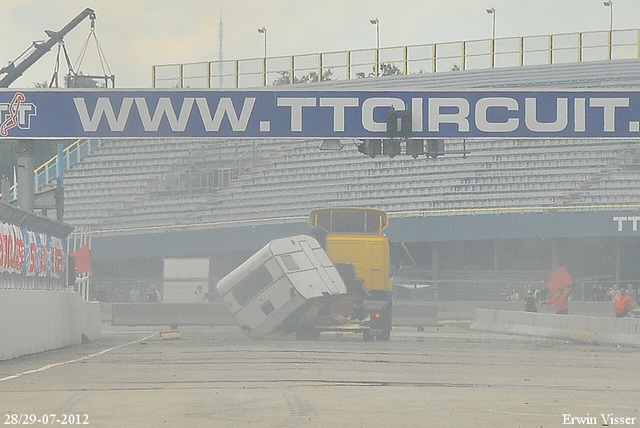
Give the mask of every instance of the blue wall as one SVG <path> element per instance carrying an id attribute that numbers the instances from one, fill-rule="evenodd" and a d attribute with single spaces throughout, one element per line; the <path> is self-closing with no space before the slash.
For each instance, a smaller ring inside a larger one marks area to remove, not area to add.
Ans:
<path id="1" fill-rule="evenodd" d="M 390 240 L 396 242 L 417 242 L 541 238 L 551 238 L 626 237 L 640 236 L 640 230 L 633 230 L 634 218 L 636 222 L 636 229 L 640 229 L 640 213 L 616 211 L 570 213 L 566 212 L 546 213 L 498 214 L 468 215 L 391 218 L 386 233 Z M 94 236 L 92 244 L 92 256 L 94 261 L 162 257 L 186 257 L 238 251 L 254 252 L 272 239 L 297 234 L 307 234 L 311 231 L 305 222 L 232 228 L 222 228 L 117 236 Z"/>

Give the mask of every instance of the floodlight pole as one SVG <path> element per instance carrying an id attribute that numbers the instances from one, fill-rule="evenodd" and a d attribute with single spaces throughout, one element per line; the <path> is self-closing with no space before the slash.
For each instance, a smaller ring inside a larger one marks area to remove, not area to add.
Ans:
<path id="1" fill-rule="evenodd" d="M 375 76 L 378 77 L 379 75 L 379 60 L 380 38 L 380 22 L 378 18 L 376 17 L 375 19 L 371 19 L 370 22 L 371 24 L 376 25 L 376 41 L 375 62 Z"/>
<path id="2" fill-rule="evenodd" d="M 264 27 L 258 29 L 257 32 L 264 35 L 264 48 L 263 67 L 263 86 L 266 86 L 267 66 L 267 31 L 266 27 L 262 26 Z"/>
<path id="3" fill-rule="evenodd" d="M 603 2 L 603 6 L 609 7 L 610 22 L 609 23 L 609 30 L 608 51 L 608 59 L 611 60 L 612 58 L 612 45 L 613 41 L 612 37 L 613 25 L 613 0 L 608 0 Z"/>
<path id="4" fill-rule="evenodd" d="M 486 12 L 491 15 L 492 15 L 492 37 L 490 47 L 490 68 L 494 68 L 495 47 L 496 27 L 496 11 L 494 7 L 489 8 L 491 9 L 486 9 Z"/>

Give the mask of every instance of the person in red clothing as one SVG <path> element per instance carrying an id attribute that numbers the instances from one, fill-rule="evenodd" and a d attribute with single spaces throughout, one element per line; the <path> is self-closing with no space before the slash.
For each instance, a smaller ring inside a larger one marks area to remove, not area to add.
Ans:
<path id="1" fill-rule="evenodd" d="M 556 314 L 568 314 L 568 299 L 570 295 L 572 290 L 571 285 L 569 285 L 561 290 L 545 302 L 547 304 L 555 304 L 556 308 Z"/>
<path id="2" fill-rule="evenodd" d="M 616 313 L 616 317 L 626 317 L 629 311 L 633 310 L 633 304 L 630 298 L 626 293 L 626 289 L 622 288 L 619 295 L 616 298 L 614 304 L 614 309 Z"/>

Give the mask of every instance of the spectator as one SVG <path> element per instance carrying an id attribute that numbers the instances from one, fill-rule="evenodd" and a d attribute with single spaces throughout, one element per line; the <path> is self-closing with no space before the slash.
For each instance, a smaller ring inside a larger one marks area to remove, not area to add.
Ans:
<path id="1" fill-rule="evenodd" d="M 137 286 L 133 286 L 129 293 L 129 299 L 131 303 L 138 303 L 140 298 L 140 296 L 139 291 Z"/>
<path id="2" fill-rule="evenodd" d="M 628 284 L 627 288 L 626 293 L 629 297 L 633 305 L 635 305 L 637 301 L 637 293 L 635 289 L 633 288 L 632 284 Z"/>
<path id="3" fill-rule="evenodd" d="M 626 317 L 629 312 L 633 309 L 633 304 L 630 298 L 626 293 L 625 289 L 622 289 L 616 299 L 614 303 L 614 309 L 616 313 L 616 317 L 620 318 L 621 317 Z"/>
<path id="4" fill-rule="evenodd" d="M 160 301 L 160 293 L 154 285 L 151 285 L 147 293 L 147 301 L 151 303 L 155 303 Z"/>
<path id="5" fill-rule="evenodd" d="M 538 296 L 539 292 L 534 287 L 532 284 L 529 284 L 527 292 L 525 296 L 525 311 L 530 312 L 538 312 Z"/>
<path id="6" fill-rule="evenodd" d="M 568 314 L 568 300 L 572 290 L 571 285 L 569 285 L 559 291 L 553 296 L 542 304 L 555 304 L 556 308 L 556 314 Z"/>
<path id="7" fill-rule="evenodd" d="M 617 297 L 620 293 L 619 288 L 617 284 L 616 284 L 610 289 L 609 296 L 609 300 L 612 301 L 616 302 L 615 301 Z"/>

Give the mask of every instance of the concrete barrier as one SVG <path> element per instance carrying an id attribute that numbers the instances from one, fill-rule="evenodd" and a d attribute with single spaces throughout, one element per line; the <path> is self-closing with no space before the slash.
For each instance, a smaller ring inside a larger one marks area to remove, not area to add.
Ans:
<path id="1" fill-rule="evenodd" d="M 237 325 L 225 304 L 217 302 L 210 303 L 114 303 L 111 308 L 112 318 L 112 325 L 137 326 L 169 326 L 192 325 Z"/>
<path id="2" fill-rule="evenodd" d="M 473 320 L 475 316 L 475 312 L 477 308 L 511 311 L 524 311 L 524 302 L 488 301 L 441 301 L 437 302 L 425 302 L 426 304 L 438 304 L 438 315 L 440 320 Z M 572 315 L 611 317 L 615 318 L 615 313 L 613 307 L 613 302 L 571 301 L 569 305 L 569 310 Z M 546 313 L 555 314 L 555 306 L 551 305 L 542 305 L 539 309 L 539 313 Z"/>
<path id="3" fill-rule="evenodd" d="M 81 334 L 90 341 L 95 341 L 102 338 L 101 306 L 99 302 L 82 302 L 81 307 Z"/>
<path id="4" fill-rule="evenodd" d="M 563 315 L 540 313 L 533 313 L 487 309 L 477 309 L 475 318 L 469 330 L 525 335 L 558 339 L 573 340 L 590 343 L 604 343 L 640 347 L 640 318 L 623 318 L 591 317 L 576 315 Z"/>
<path id="5" fill-rule="evenodd" d="M 113 303 L 110 308 L 112 325 L 131 326 L 169 326 L 192 325 L 237 325 L 225 304 L 218 302 L 210 303 Z M 438 308 L 436 304 L 402 302 L 393 304 L 393 325 L 422 327 L 436 325 L 438 324 Z M 104 304 L 102 310 L 105 310 Z"/>
<path id="6" fill-rule="evenodd" d="M 427 326 L 431 322 L 434 310 L 439 320 L 473 320 L 477 308 L 513 311 L 522 311 L 524 307 L 524 302 L 512 302 L 496 301 L 492 302 L 474 301 L 443 301 L 395 300 L 394 305 L 394 317 L 398 320 L 402 320 L 400 325 L 417 325 L 428 320 Z M 571 302 L 571 311 L 572 315 L 615 317 L 612 302 Z M 424 321 L 411 320 L 410 312 L 405 316 L 400 308 L 407 305 L 414 307 L 427 307 L 428 313 L 419 314 L 420 317 L 425 318 Z M 119 304 L 102 302 L 101 307 L 102 322 L 112 322 L 112 306 Z M 553 313 L 555 308 L 551 306 L 541 306 L 540 312 Z"/>
<path id="7" fill-rule="evenodd" d="M 111 322 L 112 320 L 112 305 L 114 304 L 107 302 L 100 302 L 100 306 L 101 320 L 103 322 Z"/>
<path id="8" fill-rule="evenodd" d="M 34 290 L 21 290 L 9 289 L 0 291 L 0 361 L 26 355 L 64 347 L 81 343 L 83 334 L 90 340 L 97 340 L 102 336 L 99 304 L 83 302 L 79 293 L 69 292 Z"/>

